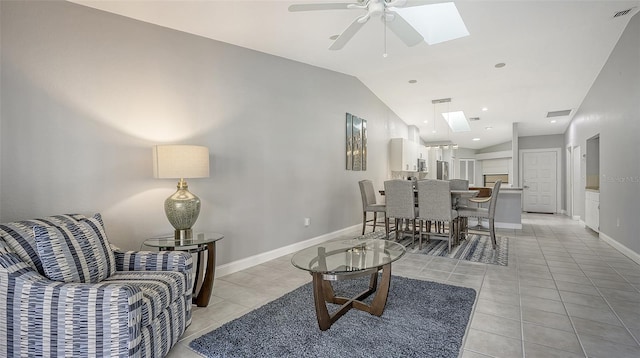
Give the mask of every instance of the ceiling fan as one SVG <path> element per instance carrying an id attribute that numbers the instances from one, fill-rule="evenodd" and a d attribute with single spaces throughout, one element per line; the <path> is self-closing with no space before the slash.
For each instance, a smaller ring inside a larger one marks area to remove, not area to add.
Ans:
<path id="1" fill-rule="evenodd" d="M 329 48 L 331 50 L 341 50 L 345 45 L 362 27 L 371 17 L 379 17 L 393 33 L 399 37 L 407 46 L 414 46 L 420 43 L 424 40 L 423 36 L 399 14 L 394 9 L 398 8 L 427 5 L 428 4 L 441 3 L 446 1 L 394 0 L 358 0 L 354 3 L 332 3 L 298 4 L 290 5 L 288 9 L 291 12 L 327 10 L 340 10 L 353 9 L 366 10 L 367 13 L 358 17 L 336 38 L 334 42 Z"/>

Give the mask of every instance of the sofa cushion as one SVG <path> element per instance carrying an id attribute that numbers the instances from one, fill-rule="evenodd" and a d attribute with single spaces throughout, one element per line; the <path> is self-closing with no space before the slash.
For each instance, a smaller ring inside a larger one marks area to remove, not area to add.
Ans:
<path id="1" fill-rule="evenodd" d="M 42 264 L 45 276 L 51 280 L 64 282 L 97 283 L 111 276 L 115 271 L 115 257 L 106 236 L 100 214 L 96 214 L 93 218 L 85 218 L 73 223 L 58 227 L 38 225 L 34 226 L 34 233 L 38 255 Z"/>
<path id="2" fill-rule="evenodd" d="M 187 285 L 186 281 L 186 277 L 183 273 L 171 271 L 116 271 L 116 273 L 101 283 L 103 285 L 109 283 L 128 284 L 140 288 L 143 294 L 142 315 L 142 326 L 147 326 L 164 310 L 170 306 L 173 302 L 179 299 L 184 299 Z"/>
<path id="3" fill-rule="evenodd" d="M 12 250 L 25 262 L 44 275 L 42 264 L 38 256 L 33 227 L 37 225 L 56 226 L 64 225 L 75 222 L 86 216 L 79 214 L 64 214 L 37 219 L 13 222 L 0 224 L 0 236 Z"/>

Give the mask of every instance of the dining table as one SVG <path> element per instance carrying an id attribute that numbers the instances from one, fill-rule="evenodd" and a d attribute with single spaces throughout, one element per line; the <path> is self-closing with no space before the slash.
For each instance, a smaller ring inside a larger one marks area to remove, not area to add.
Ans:
<path id="1" fill-rule="evenodd" d="M 451 190 L 452 206 L 455 209 L 461 199 L 466 199 L 476 197 L 481 192 L 478 190 Z M 385 194 L 385 190 L 379 190 L 379 192 L 383 197 Z M 417 189 L 414 189 L 414 193 L 417 201 Z"/>

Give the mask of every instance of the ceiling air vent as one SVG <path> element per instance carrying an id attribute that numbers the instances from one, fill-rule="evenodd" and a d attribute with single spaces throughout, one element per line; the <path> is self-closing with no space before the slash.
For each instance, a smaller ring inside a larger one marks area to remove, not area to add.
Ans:
<path id="1" fill-rule="evenodd" d="M 546 117 L 548 118 L 557 117 L 568 116 L 571 112 L 571 110 L 560 110 L 558 111 L 552 111 L 547 113 Z"/>
<path id="2" fill-rule="evenodd" d="M 479 121 L 480 119 L 480 117 L 471 117 L 470 116 L 469 121 Z"/>
<path id="3" fill-rule="evenodd" d="M 615 18 L 619 17 L 624 16 L 632 12 L 635 8 L 635 7 L 624 10 L 620 11 L 619 11 L 614 14 L 613 18 Z"/>

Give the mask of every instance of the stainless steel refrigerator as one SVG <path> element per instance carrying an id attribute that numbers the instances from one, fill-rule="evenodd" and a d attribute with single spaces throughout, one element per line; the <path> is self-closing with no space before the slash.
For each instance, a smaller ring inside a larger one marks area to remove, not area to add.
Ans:
<path id="1" fill-rule="evenodd" d="M 449 163 L 445 161 L 438 161 L 436 162 L 437 172 L 437 176 L 436 178 L 440 180 L 449 180 Z"/>

